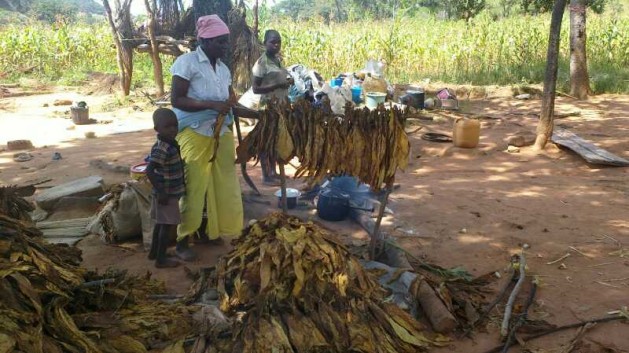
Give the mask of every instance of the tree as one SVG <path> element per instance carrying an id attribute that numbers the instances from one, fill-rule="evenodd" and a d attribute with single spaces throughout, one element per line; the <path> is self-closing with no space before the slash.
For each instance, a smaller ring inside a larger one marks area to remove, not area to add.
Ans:
<path id="1" fill-rule="evenodd" d="M 68 2 L 52 0 L 39 0 L 31 5 L 29 12 L 36 18 L 41 21 L 53 23 L 59 20 L 70 22 L 73 22 L 76 18 L 78 10 Z"/>
<path id="2" fill-rule="evenodd" d="M 478 14 L 485 8 L 486 4 L 486 0 L 447 0 L 445 2 L 449 8 L 448 15 L 452 18 L 463 19 L 467 21 L 474 17 Z"/>
<path id="3" fill-rule="evenodd" d="M 231 0 L 193 0 L 192 5 L 195 16 L 195 20 L 202 16 L 213 14 L 217 14 L 225 23 L 228 23 L 228 15 L 229 11 L 233 8 Z"/>
<path id="4" fill-rule="evenodd" d="M 149 21 L 147 30 L 151 47 L 150 53 L 153 64 L 154 78 L 157 90 L 157 95 L 160 97 L 164 95 L 164 84 L 161 60 L 159 54 L 159 45 L 156 39 L 155 33 L 156 31 L 156 21 L 157 5 L 156 0 L 144 0 L 145 5 L 147 12 Z"/>
<path id="5" fill-rule="evenodd" d="M 547 53 L 547 60 L 544 84 L 541 113 L 537 128 L 537 135 L 535 143 L 535 149 L 542 150 L 552 135 L 554 126 L 554 105 L 558 66 L 559 49 L 562 19 L 566 3 L 566 0 L 556 0 L 552 11 Z"/>
<path id="6" fill-rule="evenodd" d="M 579 99 L 584 99 L 591 93 L 588 74 L 586 51 L 586 6 L 587 0 L 571 0 L 570 7 L 570 94 Z"/>
<path id="7" fill-rule="evenodd" d="M 117 52 L 117 61 L 119 69 L 120 81 L 121 89 L 123 96 L 128 96 L 130 92 L 131 83 L 133 71 L 133 54 L 134 42 L 128 39 L 133 38 L 133 31 L 131 21 L 130 7 L 132 0 L 123 0 L 122 4 L 119 0 L 114 0 L 115 8 L 115 13 L 113 13 L 108 0 L 103 0 L 103 3 L 108 21 L 111 28 Z"/>

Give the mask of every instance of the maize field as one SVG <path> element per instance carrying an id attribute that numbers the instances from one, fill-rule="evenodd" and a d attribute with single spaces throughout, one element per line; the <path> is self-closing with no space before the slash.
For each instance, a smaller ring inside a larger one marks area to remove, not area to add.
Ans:
<path id="1" fill-rule="evenodd" d="M 265 22 L 260 32 L 270 28 L 278 30 L 283 36 L 283 52 L 285 65 L 300 63 L 317 70 L 328 79 L 339 73 L 362 69 L 369 58 L 385 60 L 386 64 L 386 78 L 392 82 L 418 82 L 425 79 L 451 83 L 482 85 L 502 85 L 540 83 L 544 75 L 550 15 L 512 17 L 496 21 L 484 13 L 469 22 L 439 20 L 429 16 L 382 21 L 361 20 L 352 22 L 326 25 L 316 21 L 295 23 L 288 20 Z M 26 27 L 8 26 L 0 29 L 0 77 L 5 80 L 16 80 L 27 74 L 46 81 L 67 84 L 79 83 L 88 71 L 117 73 L 116 55 L 110 30 L 104 22 L 96 25 L 76 24 L 32 24 Z M 588 63 L 592 89 L 598 93 L 628 93 L 629 87 L 629 18 L 588 13 L 587 33 L 588 39 Z M 569 20 L 567 14 L 563 21 L 558 89 L 567 86 L 569 78 Z M 152 85 L 152 65 L 148 54 L 135 54 L 134 86 Z M 163 57 L 166 76 L 173 57 Z"/>

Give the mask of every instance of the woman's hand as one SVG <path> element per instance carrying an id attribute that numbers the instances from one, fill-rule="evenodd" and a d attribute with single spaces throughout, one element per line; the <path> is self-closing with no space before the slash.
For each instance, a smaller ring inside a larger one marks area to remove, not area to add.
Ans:
<path id="1" fill-rule="evenodd" d="M 211 102 L 210 107 L 210 109 L 217 111 L 220 114 L 227 114 L 233 105 L 229 100 L 227 101 L 215 101 Z"/>

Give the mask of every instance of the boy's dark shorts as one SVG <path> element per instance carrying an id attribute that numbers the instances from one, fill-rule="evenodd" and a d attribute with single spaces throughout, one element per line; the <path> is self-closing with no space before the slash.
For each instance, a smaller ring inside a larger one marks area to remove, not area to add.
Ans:
<path id="1" fill-rule="evenodd" d="M 156 224 L 160 224 L 177 225 L 181 223 L 181 215 L 179 205 L 179 197 L 169 197 L 166 205 L 159 204 L 156 196 L 153 195 L 151 203 L 151 210 L 150 212 L 151 218 Z"/>

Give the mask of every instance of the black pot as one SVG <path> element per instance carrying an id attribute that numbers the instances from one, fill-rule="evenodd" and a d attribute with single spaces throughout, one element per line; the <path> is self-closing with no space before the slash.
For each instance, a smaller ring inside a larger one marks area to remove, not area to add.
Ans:
<path id="1" fill-rule="evenodd" d="M 423 91 L 417 90 L 408 90 L 405 95 L 400 97 L 399 99 L 402 104 L 412 107 L 416 109 L 424 109 L 424 101 L 425 95 Z"/>
<path id="2" fill-rule="evenodd" d="M 324 189 L 319 195 L 317 203 L 317 213 L 320 218 L 327 221 L 342 221 L 349 215 L 350 209 L 350 197 L 348 194 L 332 189 Z"/>

